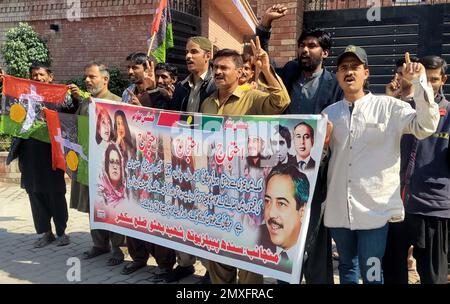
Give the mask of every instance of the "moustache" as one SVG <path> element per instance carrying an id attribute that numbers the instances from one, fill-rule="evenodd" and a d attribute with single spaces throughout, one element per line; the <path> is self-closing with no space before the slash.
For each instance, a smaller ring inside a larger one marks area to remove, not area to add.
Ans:
<path id="1" fill-rule="evenodd" d="M 275 225 L 279 226 L 281 229 L 284 228 L 283 224 L 282 224 L 278 222 L 273 218 L 269 218 L 268 223 L 270 225 L 274 224 Z"/>

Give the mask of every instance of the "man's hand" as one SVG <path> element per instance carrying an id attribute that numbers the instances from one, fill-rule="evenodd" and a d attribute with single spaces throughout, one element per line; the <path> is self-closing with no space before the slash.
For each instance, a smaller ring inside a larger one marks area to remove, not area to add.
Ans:
<path id="1" fill-rule="evenodd" d="M 421 63 L 415 62 L 411 62 L 410 57 L 410 55 L 407 51 L 405 54 L 405 62 L 403 66 L 402 74 L 405 79 L 411 82 L 412 81 L 420 77 L 420 75 L 425 74 L 425 68 Z"/>
<path id="2" fill-rule="evenodd" d="M 393 80 L 388 84 L 386 86 L 386 95 L 397 98 L 400 97 L 401 93 L 402 90 L 398 73 L 396 73 Z"/>
<path id="3" fill-rule="evenodd" d="M 258 35 L 256 38 L 256 44 L 252 39 L 251 41 L 251 45 L 254 57 L 254 63 L 256 68 L 261 70 L 262 72 L 269 71 L 270 71 L 270 66 L 269 57 L 266 51 L 264 51 L 261 47 L 260 41 Z"/>
<path id="4" fill-rule="evenodd" d="M 68 84 L 68 88 L 72 96 L 72 97 L 77 99 L 80 98 L 81 94 L 79 93 L 81 92 L 78 86 L 74 84 L 70 84 L 69 86 Z"/>
<path id="5" fill-rule="evenodd" d="M 287 11 L 287 7 L 283 5 L 279 4 L 276 4 L 268 8 L 265 12 L 261 20 L 261 24 L 263 27 L 270 28 L 273 21 L 281 18 L 286 15 Z"/>
<path id="6" fill-rule="evenodd" d="M 172 97 L 175 90 L 175 86 L 173 84 L 169 84 L 171 85 L 168 85 L 167 90 L 169 94 L 170 97 Z"/>
<path id="7" fill-rule="evenodd" d="M 151 90 L 156 88 L 156 79 L 154 69 L 154 65 L 153 61 L 150 61 L 149 63 L 148 59 L 145 64 L 146 68 L 144 72 L 144 81 L 145 89 L 147 90 Z"/>
<path id="8" fill-rule="evenodd" d="M 139 106 L 143 106 L 142 105 L 139 100 L 138 98 L 131 90 L 127 89 L 127 91 L 130 95 L 131 97 L 130 104 Z"/>

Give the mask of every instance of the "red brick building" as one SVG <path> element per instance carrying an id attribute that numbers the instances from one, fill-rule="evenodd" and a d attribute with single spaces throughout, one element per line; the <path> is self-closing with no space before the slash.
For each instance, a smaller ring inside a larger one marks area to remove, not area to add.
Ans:
<path id="1" fill-rule="evenodd" d="M 56 0 L 37 0 L 33 1 L 17 0 L 2 0 L 0 4 L 0 44 L 5 40 L 5 31 L 21 22 L 28 22 L 41 36 L 47 40 L 53 61 L 53 68 L 58 81 L 66 80 L 82 74 L 83 67 L 88 61 L 95 60 L 101 61 L 111 66 L 119 66 L 124 72 L 126 55 L 134 51 L 147 51 L 147 35 L 158 0 L 80 0 L 76 1 Z M 254 34 L 254 28 L 257 23 L 257 18 L 247 0 L 223 0 L 219 1 L 201 0 L 171 0 L 173 18 L 176 41 L 176 47 L 170 51 L 176 64 L 184 64 L 184 47 L 187 37 L 194 35 L 203 35 L 208 37 L 219 47 L 226 46 L 240 50 L 244 37 Z M 67 6 L 68 2 L 75 2 L 72 7 Z"/>

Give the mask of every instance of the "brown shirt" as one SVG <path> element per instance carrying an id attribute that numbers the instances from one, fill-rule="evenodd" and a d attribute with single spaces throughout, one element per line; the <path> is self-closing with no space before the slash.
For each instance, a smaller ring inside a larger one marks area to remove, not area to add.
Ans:
<path id="1" fill-rule="evenodd" d="M 281 85 L 281 88 L 277 88 L 268 86 L 263 83 L 260 85 L 265 86 L 266 92 L 253 89 L 246 90 L 239 86 L 238 86 L 229 98 L 221 105 L 220 104 L 217 90 L 203 102 L 201 109 L 201 113 L 224 115 L 268 115 L 281 114 L 287 107 L 290 103 L 290 97 L 284 85 L 279 77 L 277 77 Z"/>

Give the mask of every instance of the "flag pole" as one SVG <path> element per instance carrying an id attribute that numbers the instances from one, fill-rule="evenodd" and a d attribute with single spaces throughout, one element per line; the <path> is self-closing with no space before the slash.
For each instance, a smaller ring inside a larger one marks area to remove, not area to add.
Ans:
<path id="1" fill-rule="evenodd" d="M 151 56 L 150 55 L 154 41 L 154 40 L 156 36 L 156 32 L 154 32 L 151 38 L 150 44 L 148 49 L 147 56 Z"/>

